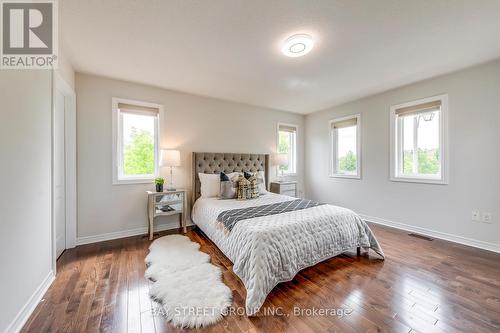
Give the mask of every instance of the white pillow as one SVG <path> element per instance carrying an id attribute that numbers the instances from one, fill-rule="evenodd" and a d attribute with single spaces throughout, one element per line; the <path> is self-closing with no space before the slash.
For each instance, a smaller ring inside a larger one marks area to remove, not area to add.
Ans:
<path id="1" fill-rule="evenodd" d="M 266 194 L 267 192 L 266 187 L 265 172 L 263 171 L 258 171 L 257 173 L 256 171 L 257 177 L 257 182 L 260 195 L 261 194 Z"/>
<path id="2" fill-rule="evenodd" d="M 212 174 L 198 173 L 201 185 L 201 197 L 209 198 L 210 197 L 218 197 L 220 192 L 220 174 Z"/>
<path id="3" fill-rule="evenodd" d="M 220 197 L 220 173 L 212 174 L 198 173 L 201 185 L 201 197 L 207 198 L 212 197 Z M 235 172 L 226 175 L 230 178 L 228 179 L 232 179 L 239 173 Z"/>

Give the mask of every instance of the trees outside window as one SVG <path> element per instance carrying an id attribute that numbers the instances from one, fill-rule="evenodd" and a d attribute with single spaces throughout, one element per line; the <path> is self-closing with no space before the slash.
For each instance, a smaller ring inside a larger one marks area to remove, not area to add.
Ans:
<path id="1" fill-rule="evenodd" d="M 330 174 L 332 177 L 351 178 L 360 178 L 360 115 L 354 115 L 336 119 L 331 121 L 330 122 L 331 148 Z"/>
<path id="2" fill-rule="evenodd" d="M 131 129 L 130 142 L 124 146 L 124 164 L 123 169 L 125 175 L 146 175 L 154 173 L 154 165 L 155 161 L 154 156 L 154 141 L 153 134 L 144 130 L 139 130 L 134 127 Z"/>

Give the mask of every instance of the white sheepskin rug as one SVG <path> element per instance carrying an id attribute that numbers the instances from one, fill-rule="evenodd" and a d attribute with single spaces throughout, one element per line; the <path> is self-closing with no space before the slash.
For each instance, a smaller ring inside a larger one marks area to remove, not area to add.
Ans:
<path id="1" fill-rule="evenodd" d="M 145 260 L 147 267 L 145 276 L 154 282 L 150 290 L 151 296 L 162 305 L 161 314 L 175 326 L 183 328 L 198 328 L 215 323 L 222 319 L 225 312 L 232 302 L 232 292 L 222 281 L 220 268 L 209 263 L 211 256 L 199 250 L 200 244 L 191 241 L 188 237 L 180 235 L 168 235 L 155 240 L 150 246 L 150 252 Z"/>

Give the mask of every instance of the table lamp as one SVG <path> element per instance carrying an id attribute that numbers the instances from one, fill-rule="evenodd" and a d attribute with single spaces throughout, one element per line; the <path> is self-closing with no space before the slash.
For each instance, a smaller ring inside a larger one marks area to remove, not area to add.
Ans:
<path id="1" fill-rule="evenodd" d="M 279 167 L 288 166 L 288 154 L 284 153 L 276 153 L 274 156 L 274 160 L 276 165 Z M 281 170 L 281 177 L 285 176 L 284 175 L 284 172 L 282 168 Z"/>
<path id="2" fill-rule="evenodd" d="M 168 149 L 170 150 L 162 150 L 161 153 L 161 159 L 160 166 L 166 167 L 170 167 L 170 181 L 167 185 L 167 191 L 174 191 L 176 190 L 173 184 L 173 167 L 177 167 L 181 166 L 180 157 L 180 151 L 178 150 L 172 150 Z"/>

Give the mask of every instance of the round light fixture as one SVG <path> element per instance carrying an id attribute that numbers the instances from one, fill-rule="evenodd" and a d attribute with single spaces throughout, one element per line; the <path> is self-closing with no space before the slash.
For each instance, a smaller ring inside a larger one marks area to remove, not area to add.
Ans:
<path id="1" fill-rule="evenodd" d="M 304 55 L 310 52 L 313 47 L 314 43 L 312 37 L 306 34 L 298 34 L 290 37 L 286 40 L 282 48 L 283 54 L 289 57 L 299 57 Z"/>

